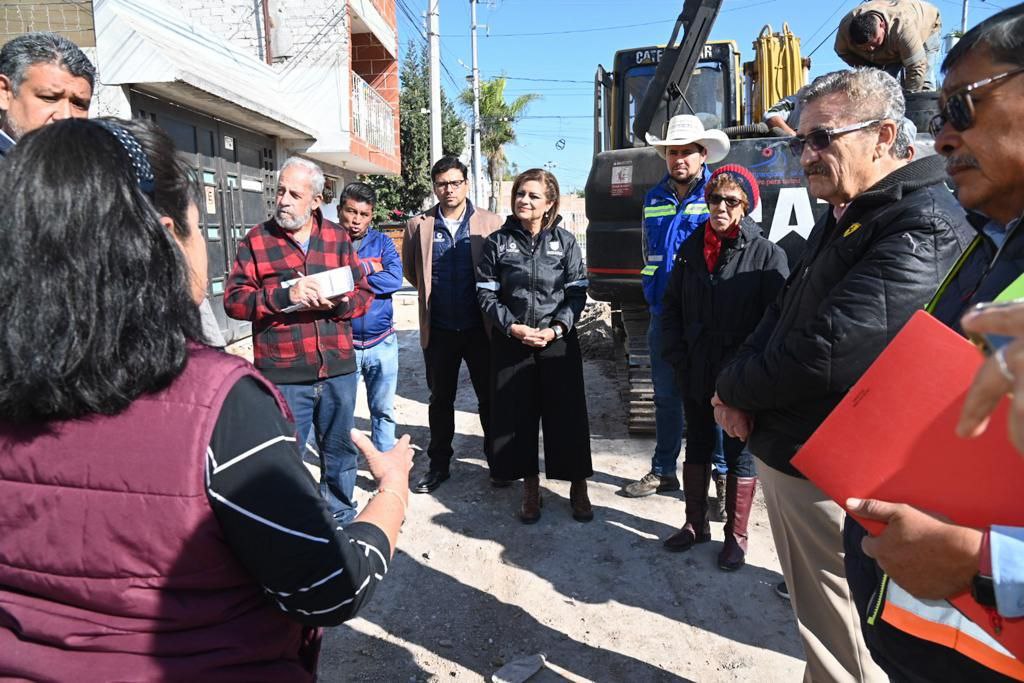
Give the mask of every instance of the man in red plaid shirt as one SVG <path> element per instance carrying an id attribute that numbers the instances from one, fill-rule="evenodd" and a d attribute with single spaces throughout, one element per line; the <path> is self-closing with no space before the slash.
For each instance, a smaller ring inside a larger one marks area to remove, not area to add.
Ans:
<path id="1" fill-rule="evenodd" d="M 357 468 L 357 452 L 348 435 L 354 423 L 357 377 L 350 320 L 366 313 L 374 297 L 365 277 L 374 271 L 373 263 L 360 261 L 346 231 L 324 218 L 320 210 L 325 177 L 311 161 L 295 157 L 288 159 L 280 170 L 274 218 L 252 228 L 240 244 L 224 295 L 225 312 L 231 317 L 253 322 L 254 364 L 282 392 L 294 416 L 300 448 L 314 429 L 321 464 L 321 492 L 339 523 L 349 523 L 355 516 L 353 497 Z M 350 267 L 356 288 L 345 296 L 328 300 L 311 274 L 341 267 Z M 301 310 L 284 312 L 297 304 Z M 297 279 L 290 287 L 283 284 Z"/>

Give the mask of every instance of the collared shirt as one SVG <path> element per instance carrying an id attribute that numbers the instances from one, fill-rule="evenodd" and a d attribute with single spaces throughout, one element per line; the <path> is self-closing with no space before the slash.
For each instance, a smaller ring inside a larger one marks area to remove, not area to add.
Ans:
<path id="1" fill-rule="evenodd" d="M 4 156 L 16 145 L 15 141 L 2 130 L 0 130 L 0 157 Z"/>
<path id="2" fill-rule="evenodd" d="M 992 526 L 990 533 L 991 559 L 998 612 L 1005 617 L 1024 617 L 1024 527 Z M 1008 235 L 1020 222 L 1021 217 L 1012 221 L 1004 227 L 991 220 L 984 226 L 983 230 L 1001 249 Z"/>
<path id="3" fill-rule="evenodd" d="M 998 612 L 1005 617 L 1013 618 L 1024 616 L 1024 527 L 992 526 L 990 532 L 990 543 L 994 585 Z"/>
<path id="4" fill-rule="evenodd" d="M 457 233 L 466 217 L 467 210 L 467 206 L 464 206 L 463 211 L 459 216 L 450 219 L 444 216 L 444 215 L 439 205 L 437 211 L 437 216 L 445 228 L 453 236 Z"/>
<path id="5" fill-rule="evenodd" d="M 304 252 L 289 233 L 270 220 L 251 229 L 238 246 L 235 262 L 226 284 L 224 301 L 225 313 L 236 319 L 253 321 L 254 363 L 268 379 L 277 384 L 304 383 L 350 373 L 356 370 L 350 319 L 365 315 L 375 297 L 367 281 L 367 265 L 359 260 L 347 231 L 324 218 L 318 208 L 314 213 L 315 224 L 311 232 L 308 250 Z M 351 268 L 355 290 L 331 309 L 284 312 L 292 306 L 286 281 L 339 267 Z"/>
<path id="6" fill-rule="evenodd" d="M 998 250 L 1002 248 L 1006 240 L 1007 236 L 1020 222 L 1021 218 L 1017 218 L 1006 225 L 1005 226 L 991 219 L 983 226 L 982 232 L 990 238 L 995 244 Z"/>

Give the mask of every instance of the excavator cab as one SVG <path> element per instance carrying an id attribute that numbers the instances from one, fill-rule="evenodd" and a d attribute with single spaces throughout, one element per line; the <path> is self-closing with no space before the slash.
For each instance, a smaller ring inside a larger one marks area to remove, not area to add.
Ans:
<path id="1" fill-rule="evenodd" d="M 613 70 L 607 79 L 597 79 L 598 99 L 608 103 L 605 115 L 608 120 L 607 145 L 600 140 L 602 119 L 595 118 L 595 145 L 602 144 L 600 151 L 646 146 L 646 141 L 635 134 L 634 125 L 642 101 L 653 83 L 658 65 L 665 52 L 664 45 L 617 51 L 613 60 Z M 672 114 L 691 113 L 700 117 L 706 128 L 721 128 L 738 125 L 743 118 L 740 57 L 735 41 L 714 41 L 707 43 L 680 100 L 683 109 Z M 660 136 L 664 133 L 669 116 L 669 101 L 663 100 L 654 115 L 650 127 L 652 134 Z"/>

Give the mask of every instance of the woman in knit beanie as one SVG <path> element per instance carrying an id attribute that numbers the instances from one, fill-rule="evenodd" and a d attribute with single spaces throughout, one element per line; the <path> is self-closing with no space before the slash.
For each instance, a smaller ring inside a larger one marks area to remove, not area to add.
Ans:
<path id="1" fill-rule="evenodd" d="M 718 373 L 756 326 L 770 302 L 775 298 L 789 273 L 784 250 L 762 236 L 760 227 L 749 216 L 759 202 L 758 183 L 748 169 L 737 165 L 725 165 L 714 171 L 706 185 L 705 195 L 710 215 L 702 229 L 698 229 L 681 245 L 663 301 L 664 357 L 673 365 L 682 394 L 688 434 L 683 471 L 687 491 L 684 526 L 663 543 L 669 550 L 684 551 L 711 538 L 706 495 L 717 428 L 711 403 Z M 740 439 L 725 436 L 723 442 L 727 464 L 725 544 L 718 556 L 718 567 L 728 571 L 739 569 L 745 563 L 748 519 L 756 487 L 756 475 L 753 457 Z"/>

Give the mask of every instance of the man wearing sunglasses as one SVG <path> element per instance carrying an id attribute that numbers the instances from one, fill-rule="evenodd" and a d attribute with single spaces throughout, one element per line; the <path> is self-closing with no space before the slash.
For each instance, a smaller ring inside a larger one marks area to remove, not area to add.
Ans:
<path id="1" fill-rule="evenodd" d="M 1002 526 L 976 530 L 947 523 L 899 501 L 863 501 L 850 508 L 859 514 L 888 524 L 879 537 L 868 538 L 860 526 L 848 520 L 845 537 L 849 581 L 858 604 L 877 604 L 878 618 L 864 624 L 864 637 L 873 656 L 894 680 L 952 680 L 989 681 L 1024 678 L 1024 662 L 1007 652 L 977 625 L 965 619 L 944 599 L 970 591 L 975 600 L 990 610 L 992 618 L 1024 618 L 1024 529 Z M 1024 207 L 1024 5 L 1019 4 L 978 24 L 949 52 L 942 66 L 945 76 L 940 98 L 941 110 L 930 126 L 961 204 L 970 211 L 976 233 L 964 257 L 952 269 L 928 308 L 935 316 L 962 334 L 961 316 L 979 303 L 991 301 L 1024 273 L 1024 234 L 1019 226 Z M 1004 359 L 997 381 L 1002 383 L 996 395 L 1007 392 L 1006 380 L 1013 376 Z M 935 641 L 936 624 L 947 630 L 941 644 Z M 915 615 L 915 619 L 890 620 L 889 614 Z"/>
<path id="2" fill-rule="evenodd" d="M 748 440 L 748 448 L 756 456 L 774 539 L 800 630 L 807 661 L 805 681 L 872 681 L 887 680 L 868 652 L 845 575 L 842 533 L 844 510 L 794 468 L 789 461 L 915 311 L 925 305 L 971 238 L 964 214 L 944 185 L 944 161 L 934 156 L 910 162 L 900 129 L 905 107 L 904 95 L 895 79 L 880 70 L 867 68 L 826 74 L 806 88 L 797 136 L 791 140 L 790 150 L 798 154 L 812 194 L 832 205 L 811 230 L 802 261 L 796 264 L 786 286 L 733 359 L 718 375 L 715 417 L 728 433 Z"/>
<path id="3" fill-rule="evenodd" d="M 903 88 L 910 92 L 935 89 L 934 62 L 939 50 L 940 12 L 935 6 L 922 0 L 869 0 L 858 5 L 843 18 L 838 29 L 835 44 L 836 54 L 852 67 L 873 66 L 884 70 L 894 77 L 902 77 Z"/>
<path id="4" fill-rule="evenodd" d="M 426 212 L 411 219 L 406 225 L 402 251 L 402 260 L 405 277 L 418 289 L 420 338 L 424 356 L 429 397 L 428 419 L 430 439 L 427 451 L 430 462 L 429 469 L 412 488 L 415 493 L 430 493 L 448 479 L 455 427 L 454 407 L 461 364 L 466 362 L 478 403 L 478 410 L 484 437 L 483 450 L 489 460 L 491 453 L 489 437 L 490 403 L 489 391 L 490 347 L 484 320 L 477 302 L 475 269 L 486 237 L 501 227 L 503 221 L 498 215 L 474 206 L 468 199 L 468 168 L 457 157 L 447 156 L 437 161 L 431 169 L 432 184 L 438 203 Z M 506 484 L 492 478 L 492 483 L 497 486 Z"/>

